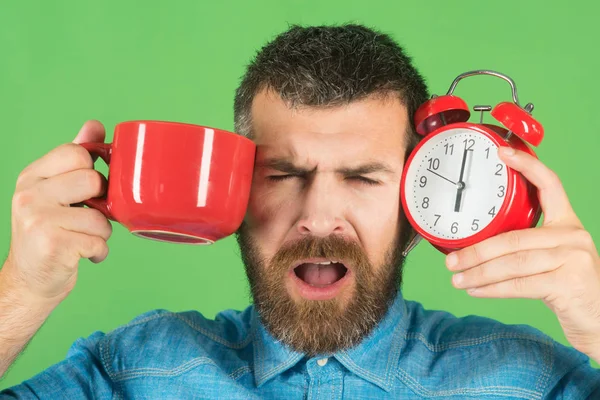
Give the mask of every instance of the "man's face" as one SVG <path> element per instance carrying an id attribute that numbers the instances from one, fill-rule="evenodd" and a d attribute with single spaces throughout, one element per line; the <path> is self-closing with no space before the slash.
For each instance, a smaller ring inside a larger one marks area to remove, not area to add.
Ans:
<path id="1" fill-rule="evenodd" d="M 400 208 L 399 186 L 405 155 L 408 126 L 407 110 L 396 97 L 372 98 L 333 108 L 290 108 L 273 92 L 262 91 L 254 99 L 252 110 L 253 132 L 257 149 L 255 170 L 247 215 L 237 235 L 256 307 L 265 325 L 274 336 L 296 350 L 310 354 L 330 353 L 357 344 L 384 315 L 401 282 L 402 250 L 409 230 Z"/>

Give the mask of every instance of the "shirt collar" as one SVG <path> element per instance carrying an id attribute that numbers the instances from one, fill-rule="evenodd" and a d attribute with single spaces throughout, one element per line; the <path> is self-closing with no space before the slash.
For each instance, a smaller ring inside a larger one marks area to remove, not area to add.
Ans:
<path id="1" fill-rule="evenodd" d="M 400 291 L 385 316 L 370 334 L 359 345 L 347 350 L 338 352 L 334 356 L 338 361 L 355 374 L 389 392 L 392 389 L 400 355 L 405 343 L 408 321 L 406 304 Z"/>
<path id="2" fill-rule="evenodd" d="M 407 317 L 406 304 L 400 291 L 396 297 L 385 316 L 369 335 L 359 345 L 332 355 L 349 370 L 360 377 L 388 391 L 392 389 L 396 369 L 401 351 L 404 345 L 407 327 Z M 305 356 L 295 351 L 273 338 L 263 325 L 255 308 L 253 306 L 252 315 L 253 347 L 255 385 L 259 387 L 267 381 L 291 368 Z"/>
<path id="3" fill-rule="evenodd" d="M 259 387 L 267 381 L 275 376 L 284 372 L 295 365 L 299 361 L 303 358 L 303 354 L 293 351 L 287 346 L 275 339 L 266 329 L 262 323 L 255 307 L 252 307 L 252 323 L 253 340 L 254 377 L 256 386 Z"/>

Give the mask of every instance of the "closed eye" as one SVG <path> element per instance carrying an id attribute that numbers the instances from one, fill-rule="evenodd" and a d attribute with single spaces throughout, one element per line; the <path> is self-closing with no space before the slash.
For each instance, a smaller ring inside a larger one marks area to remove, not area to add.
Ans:
<path id="1" fill-rule="evenodd" d="M 379 185 L 381 182 L 374 180 L 361 176 L 350 176 L 345 178 L 347 180 L 356 181 L 360 183 L 372 186 Z M 277 182 L 282 181 L 293 178 L 303 178 L 299 175 L 289 174 L 283 175 L 271 175 L 266 177 L 271 181 Z"/>
<path id="2" fill-rule="evenodd" d="M 277 181 L 281 181 L 292 178 L 297 177 L 301 177 L 298 175 L 287 174 L 285 175 L 275 175 L 267 176 L 267 179 L 277 182 Z"/>
<path id="3" fill-rule="evenodd" d="M 346 178 L 352 180 L 357 181 L 361 183 L 373 186 L 381 184 L 379 183 L 381 182 L 374 180 L 361 176 L 351 176 Z"/>

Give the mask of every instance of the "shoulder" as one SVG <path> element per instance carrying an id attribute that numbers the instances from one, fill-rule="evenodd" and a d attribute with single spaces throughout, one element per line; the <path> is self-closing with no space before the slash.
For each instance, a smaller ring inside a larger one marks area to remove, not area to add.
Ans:
<path id="1" fill-rule="evenodd" d="M 407 337 L 431 346 L 437 351 L 451 348 L 489 344 L 497 345 L 502 343 L 519 345 L 523 344 L 538 347 L 543 351 L 549 351 L 548 349 L 553 346 L 554 342 L 550 337 L 538 330 L 528 325 L 509 325 L 489 318 L 473 315 L 462 317 L 457 317 L 449 312 L 436 310 L 427 310 L 418 302 L 407 301 L 408 321 Z"/>
<path id="2" fill-rule="evenodd" d="M 128 323 L 108 333 L 106 339 L 115 342 L 128 342 L 137 343 L 158 342 L 162 343 L 173 342 L 174 338 L 182 342 L 191 340 L 195 343 L 200 342 L 221 347 L 234 349 L 244 345 L 249 339 L 251 308 L 242 311 L 226 310 L 217 314 L 214 319 L 208 318 L 198 311 L 173 312 L 166 310 L 153 310 L 138 316 Z"/>
<path id="3" fill-rule="evenodd" d="M 252 352 L 250 344 L 252 339 L 250 319 L 251 315 L 251 306 L 242 311 L 228 310 L 219 313 L 211 320 L 198 311 L 174 312 L 166 310 L 154 310 L 140 315 L 129 322 L 105 334 L 96 332 L 87 339 L 79 340 L 74 347 L 93 346 L 96 353 L 104 368 L 113 381 L 118 381 L 140 373 L 179 374 L 198 367 L 215 367 L 227 373 L 242 368 L 246 365 L 244 353 Z"/>
<path id="4" fill-rule="evenodd" d="M 457 317 L 448 312 L 424 309 L 419 303 L 407 301 L 408 327 L 405 336 L 405 352 L 423 361 L 416 363 L 401 359 L 399 366 L 399 378 L 412 382 L 423 390 L 431 390 L 453 393 L 514 396 L 518 398 L 540 398 L 565 380 L 568 375 L 578 368 L 586 368 L 595 381 L 599 381 L 598 372 L 589 367 L 589 358 L 576 350 L 560 344 L 544 333 L 528 325 L 510 325 L 488 318 L 476 316 Z"/>

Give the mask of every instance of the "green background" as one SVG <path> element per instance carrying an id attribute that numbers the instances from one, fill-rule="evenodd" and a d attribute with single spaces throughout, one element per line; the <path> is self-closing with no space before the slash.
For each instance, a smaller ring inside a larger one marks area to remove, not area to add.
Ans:
<path id="1" fill-rule="evenodd" d="M 534 114 L 546 127 L 546 138 L 537 151 L 540 158 L 561 176 L 575 210 L 600 245 L 600 222 L 598 202 L 600 130 L 597 123 L 597 96 L 600 91 L 597 18 L 600 8 L 593 2 L 501 1 L 497 2 L 457 1 L 218 1 L 9 1 L 0 3 L 0 102 L 2 153 L 0 160 L 0 256 L 6 256 L 9 247 L 11 199 L 17 174 L 29 163 L 61 143 L 70 142 L 86 119 L 98 119 L 106 125 L 109 142 L 116 122 L 134 119 L 158 119 L 197 123 L 233 129 L 232 103 L 235 89 L 248 61 L 263 44 L 293 23 L 310 24 L 361 22 L 391 34 L 409 51 L 434 93 L 444 93 L 456 75 L 471 69 L 490 68 L 509 74 L 517 83 L 521 101 L 535 103 Z M 108 260 L 98 265 L 82 260 L 78 284 L 70 296 L 58 307 L 2 381 L 0 387 L 12 386 L 62 359 L 73 341 L 96 330 L 110 330 L 149 310 L 162 307 L 174 311 L 197 309 L 211 317 L 225 308 L 242 309 L 250 303 L 249 292 L 235 240 L 231 236 L 207 248 L 165 244 L 135 237 L 115 223 Z M 451 287 L 450 274 L 444 267 L 443 255 L 424 242 L 409 256 L 404 287 L 405 298 L 420 300 L 427 308 L 448 310 L 458 315 L 479 314 L 508 323 L 528 323 L 566 343 L 553 313 L 537 300 L 476 300 Z M 490 104 L 509 99 L 509 85 L 496 78 L 476 77 L 460 82 L 456 93 L 472 104 Z"/>

